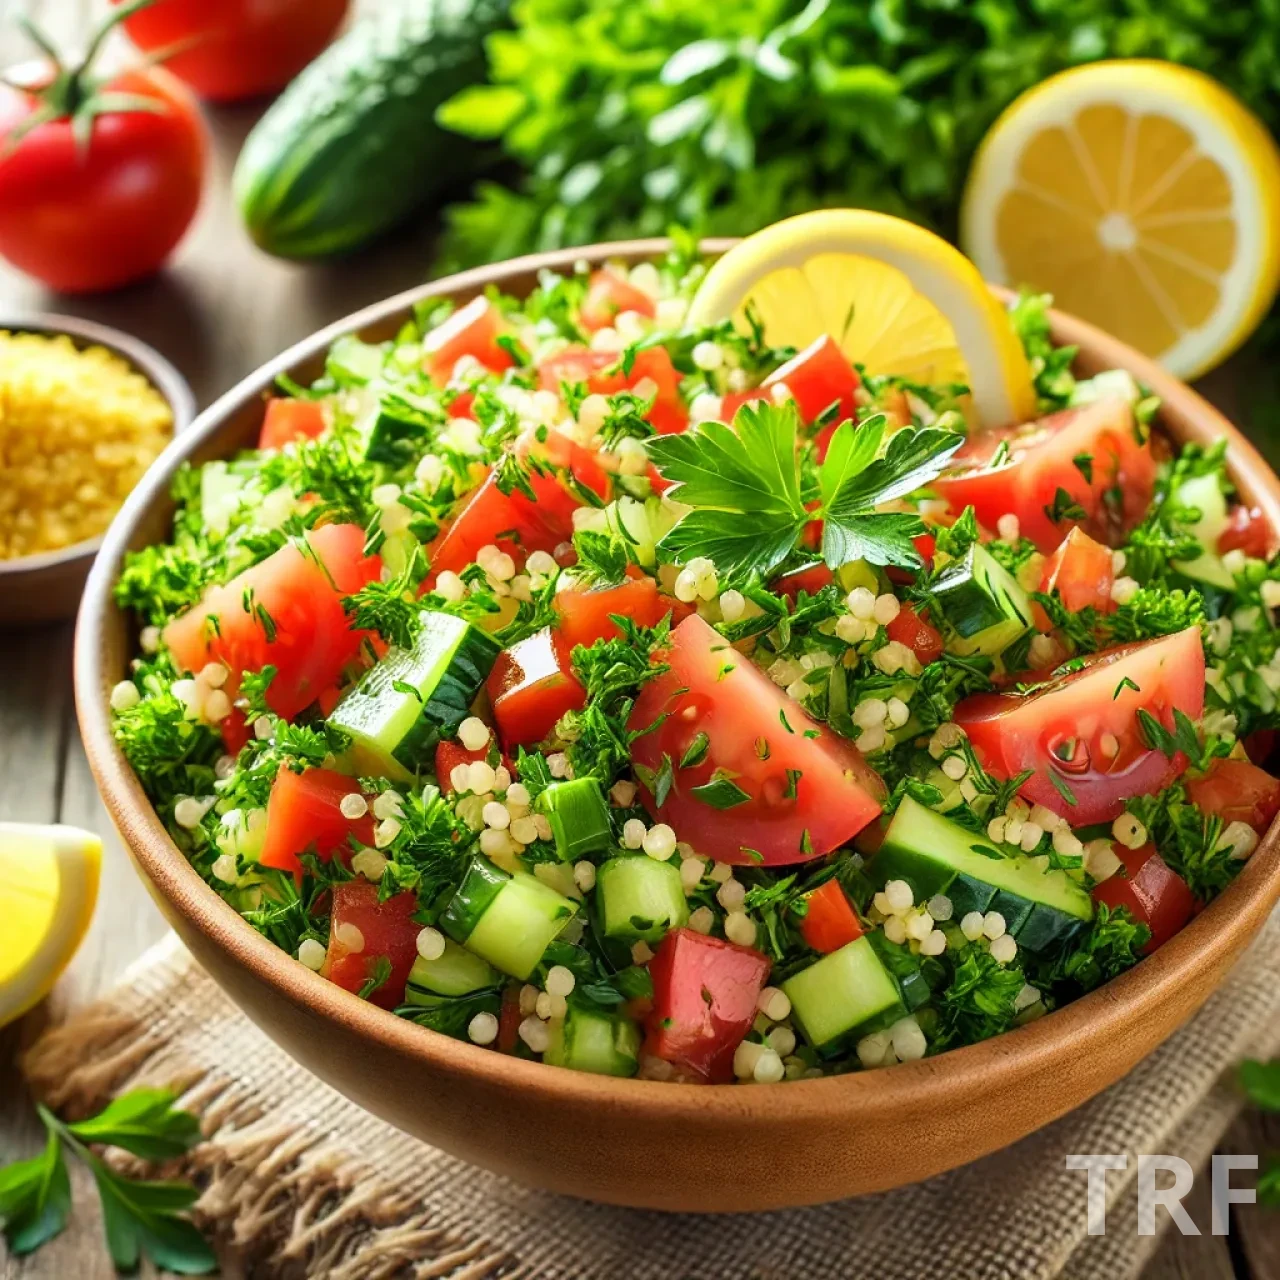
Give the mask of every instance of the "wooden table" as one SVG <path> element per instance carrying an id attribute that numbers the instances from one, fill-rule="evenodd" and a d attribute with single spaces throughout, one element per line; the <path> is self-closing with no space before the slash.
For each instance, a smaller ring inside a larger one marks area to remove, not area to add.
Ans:
<path id="1" fill-rule="evenodd" d="M 0 305 L 61 310 L 115 325 L 155 345 L 186 375 L 202 406 L 273 354 L 332 320 L 425 278 L 435 229 L 429 217 L 364 253 L 338 263 L 301 266 L 272 259 L 253 248 L 230 206 L 226 183 L 237 152 L 259 109 L 247 106 L 211 112 L 215 163 L 201 217 L 166 274 L 108 297 L 52 298 L 39 287 L 0 266 Z M 14 1052 L 48 1019 L 80 1006 L 113 983 L 124 968 L 164 933 L 165 926 L 134 874 L 101 806 L 87 768 L 74 720 L 70 678 L 71 627 L 65 624 L 0 638 L 0 819 L 76 823 L 103 833 L 106 849 L 101 899 L 89 937 L 46 1007 L 0 1034 L 0 1162 L 35 1150 L 36 1128 L 13 1063 Z M 1231 1239 L 1170 1237 L 1143 1280 L 1169 1280 L 1178 1276 L 1206 1280 L 1280 1280 L 1280 1212 L 1239 1212 Z M 113 1274 L 102 1246 L 94 1196 L 82 1179 L 76 1185 L 77 1210 L 69 1231 L 31 1260 L 20 1264 L 0 1253 L 2 1280 L 104 1280 Z M 42 12 L 47 25 L 62 36 L 83 33 L 96 0 L 49 0 Z M 1256 1120 L 1239 1125 L 1226 1146 L 1247 1152 L 1280 1146 L 1280 1125 L 1268 1130 Z M 1208 1230 L 1208 1179 L 1200 1179 L 1192 1216 Z M 0 64 L 14 59 L 20 47 L 8 33 L 0 33 Z M 1229 367 L 1219 378 L 1214 395 L 1226 401 L 1237 379 Z"/>

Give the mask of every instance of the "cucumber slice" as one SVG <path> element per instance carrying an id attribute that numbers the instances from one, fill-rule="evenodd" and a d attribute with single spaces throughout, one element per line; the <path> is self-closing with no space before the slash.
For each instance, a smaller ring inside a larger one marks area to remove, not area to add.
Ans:
<path id="1" fill-rule="evenodd" d="M 429 1006 L 435 1003 L 435 997 L 457 997 L 498 985 L 502 981 L 500 974 L 484 960 L 451 940 L 446 939 L 444 953 L 432 961 L 419 956 L 414 962 L 407 981 L 405 1001 L 410 1004 Z"/>
<path id="2" fill-rule="evenodd" d="M 946 566 L 933 583 L 932 591 L 950 631 L 949 648 L 960 655 L 979 653 L 994 657 L 1031 629 L 1032 621 L 1029 597 L 1015 579 L 981 545 L 974 543 L 961 559 Z"/>
<path id="3" fill-rule="evenodd" d="M 588 855 L 605 851 L 613 842 L 612 830 L 604 797 L 597 779 L 589 776 L 551 785 L 535 798 L 534 808 L 546 816 L 552 831 L 558 855 L 563 861 L 574 862 Z"/>
<path id="4" fill-rule="evenodd" d="M 341 700 L 328 721 L 350 735 L 353 741 L 339 764 L 348 772 L 361 776 L 379 776 L 398 781 L 411 781 L 417 768 L 426 761 L 442 736 L 451 736 L 469 713 L 470 705 L 487 677 L 501 648 L 494 639 L 458 617 L 440 612 L 424 611 L 422 629 L 411 650 L 394 649 L 368 672 L 359 685 Z"/>
<path id="5" fill-rule="evenodd" d="M 597 873 L 596 888 L 602 928 L 605 936 L 630 941 L 658 942 L 670 929 L 682 927 L 687 921 L 689 913 L 679 870 L 670 862 L 662 862 L 644 855 L 614 857 L 603 864 Z"/>
<path id="6" fill-rule="evenodd" d="M 1228 525 L 1228 503 L 1217 473 L 1210 473 L 1187 480 L 1179 486 L 1172 498 L 1176 505 L 1198 509 L 1201 514 L 1199 520 L 1188 527 L 1188 532 L 1200 542 L 1203 553 L 1191 561 L 1172 561 L 1173 567 L 1185 576 L 1225 590 L 1234 588 L 1234 577 L 1225 567 L 1216 551 L 1218 539 Z"/>
<path id="7" fill-rule="evenodd" d="M 446 416 L 438 402 L 426 397 L 414 397 L 402 390 L 384 393 L 379 402 L 378 410 L 367 435 L 365 449 L 365 460 L 399 469 L 413 465 L 425 451 L 437 428 L 445 422 Z"/>
<path id="8" fill-rule="evenodd" d="M 867 937 L 863 936 L 824 957 L 783 982 L 781 988 L 791 1001 L 793 1018 L 810 1044 L 819 1049 L 831 1048 L 853 1032 L 867 1033 L 892 1023 L 907 1013 L 898 988 Z"/>
<path id="9" fill-rule="evenodd" d="M 480 856 L 474 857 L 462 884 L 440 918 L 440 927 L 452 938 L 505 973 L 525 981 L 537 967 L 548 944 L 554 940 L 577 909 L 578 905 L 527 873 L 507 874 Z"/>
<path id="10" fill-rule="evenodd" d="M 200 474 L 200 506 L 202 522 L 206 528 L 219 534 L 225 534 L 228 530 L 232 519 L 242 500 L 245 481 L 243 476 L 230 472 L 225 461 L 215 460 L 203 465 Z"/>
<path id="11" fill-rule="evenodd" d="M 1020 945 L 1038 953 L 1070 940 L 1093 919 L 1093 903 L 1087 892 L 1063 871 L 1042 871 L 1025 855 L 1009 856 L 985 837 L 974 833 L 905 796 L 886 831 L 883 846 L 867 866 L 867 874 L 878 889 L 893 878 L 908 881 L 918 902 L 940 893 L 951 899 L 956 920 L 971 911 L 998 911 L 1005 919 L 1007 929 Z"/>
<path id="12" fill-rule="evenodd" d="M 630 1019 L 577 1005 L 571 1005 L 564 1020 L 550 1023 L 550 1044 L 542 1056 L 545 1063 L 603 1075 L 626 1077 L 636 1074 L 641 1037 L 638 1027 Z"/>

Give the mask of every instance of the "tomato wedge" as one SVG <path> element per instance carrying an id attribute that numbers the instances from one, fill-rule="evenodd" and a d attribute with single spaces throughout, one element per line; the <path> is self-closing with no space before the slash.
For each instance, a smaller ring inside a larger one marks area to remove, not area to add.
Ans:
<path id="1" fill-rule="evenodd" d="M 825 563 L 818 563 L 786 574 L 776 580 L 772 585 L 773 590 L 785 596 L 794 603 L 802 591 L 811 596 L 816 594 L 834 581 L 834 575 Z"/>
<path id="2" fill-rule="evenodd" d="M 1219 536 L 1216 549 L 1221 556 L 1232 550 L 1240 550 L 1247 556 L 1260 559 L 1267 558 L 1271 542 L 1271 533 L 1269 523 L 1259 508 L 1237 505 L 1230 512 L 1227 526 Z"/>
<path id="3" fill-rule="evenodd" d="M 328 423 L 323 405 L 319 401 L 276 397 L 267 401 L 257 448 L 264 450 L 277 450 L 296 440 L 317 438 L 326 430 Z"/>
<path id="4" fill-rule="evenodd" d="M 756 1019 L 756 1002 L 771 969 L 771 961 L 763 953 L 685 928 L 668 931 L 648 966 L 654 989 L 653 1008 L 647 1020 L 646 1050 L 708 1083 L 724 1083 L 733 1080 L 733 1055 Z"/>
<path id="5" fill-rule="evenodd" d="M 1153 496 L 1156 468 L 1149 439 L 1141 432 L 1128 401 L 1114 397 L 1062 411 L 1022 427 L 986 433 L 972 439 L 956 456 L 956 469 L 932 483 L 957 516 L 971 504 L 981 525 L 994 531 L 1001 516 L 1011 513 L 1018 517 L 1022 535 L 1031 539 L 1044 554 L 1053 551 L 1068 530 L 1078 524 L 1098 540 L 1113 544 L 1144 517 Z M 1007 461 L 991 465 L 1002 445 L 1007 451 Z"/>
<path id="6" fill-rule="evenodd" d="M 1073 528 L 1043 566 L 1039 591 L 1046 594 L 1056 591 L 1067 610 L 1073 614 L 1090 607 L 1102 614 L 1113 612 L 1116 606 L 1110 595 L 1114 580 L 1111 550 L 1093 539 L 1080 528 Z M 1039 630 L 1046 633 L 1053 629 L 1042 606 L 1033 600 L 1032 612 Z"/>
<path id="7" fill-rule="evenodd" d="M 585 691 L 571 669 L 571 651 L 561 636 L 550 628 L 545 628 L 499 654 L 488 679 L 487 688 L 501 741 L 507 751 L 539 742 L 548 736 L 561 716 L 569 711 L 582 709 L 586 699 Z"/>
<path id="8" fill-rule="evenodd" d="M 291 542 L 221 586 L 210 587 L 200 603 L 165 627 L 164 638 L 181 670 L 198 671 L 209 662 L 222 662 L 232 673 L 227 685 L 234 691 L 243 672 L 257 672 L 272 664 L 278 669 L 265 694 L 272 711 L 291 720 L 339 680 L 344 667 L 356 658 L 364 633 L 350 628 L 341 600 L 380 576 L 381 558 L 364 554 L 365 531 L 354 524 L 320 526 L 306 534 L 307 554 Z"/>
<path id="9" fill-rule="evenodd" d="M 879 815 L 883 784 L 854 746 L 811 718 L 748 659 L 728 646 L 715 630 L 694 613 L 671 632 L 669 648 L 659 656 L 670 668 L 641 689 L 628 724 L 634 733 L 666 717 L 657 729 L 634 740 L 633 760 L 657 774 L 666 755 L 675 767 L 670 792 L 660 806 L 648 788 L 641 787 L 641 798 L 652 816 L 669 824 L 700 853 L 728 863 L 778 865 L 801 862 L 833 851 Z"/>
<path id="10" fill-rule="evenodd" d="M 656 313 L 656 301 L 651 295 L 638 288 L 612 270 L 602 269 L 592 273 L 589 279 L 587 292 L 579 313 L 579 320 L 583 328 L 591 332 L 612 326 L 619 313 L 631 311 L 652 319 Z"/>
<path id="11" fill-rule="evenodd" d="M 678 603 L 660 593 L 653 578 L 643 577 L 628 580 L 616 586 L 587 589 L 573 588 L 557 593 L 554 606 L 559 618 L 557 629 L 570 652 L 579 645 L 590 646 L 598 640 L 617 638 L 621 633 L 611 615 L 624 616 L 645 627 L 655 626 Z"/>
<path id="12" fill-rule="evenodd" d="M 1280 781 L 1248 760 L 1220 759 L 1215 761 L 1205 776 L 1186 780 L 1187 798 L 1207 814 L 1219 816 L 1225 825 L 1237 821 L 1248 823 L 1260 836 L 1266 831 L 1280 809 Z"/>
<path id="13" fill-rule="evenodd" d="M 349 861 L 352 837 L 370 847 L 374 840 L 374 820 L 369 812 L 357 819 L 349 819 L 342 814 L 340 804 L 345 796 L 362 794 L 359 784 L 348 776 L 323 768 L 311 768 L 300 774 L 288 768 L 281 768 L 274 779 L 267 805 L 267 824 L 260 862 L 264 865 L 291 872 L 301 882 L 302 866 L 298 856 L 310 849 L 325 863 L 337 853 L 345 855 L 343 861 Z"/>
<path id="14" fill-rule="evenodd" d="M 1134 851 L 1117 846 L 1116 853 L 1123 863 L 1122 870 L 1095 887 L 1091 894 L 1094 900 L 1114 908 L 1122 906 L 1128 909 L 1135 919 L 1150 929 L 1151 937 L 1141 954 L 1150 954 L 1180 930 L 1192 916 L 1196 905 L 1194 896 L 1184 880 L 1168 867 L 1150 842 Z"/>
<path id="15" fill-rule="evenodd" d="M 912 604 L 901 602 L 898 614 L 884 628 L 889 639 L 905 645 L 913 651 L 923 667 L 940 658 L 945 647 L 942 634 L 922 617 Z"/>
<path id="16" fill-rule="evenodd" d="M 808 946 L 823 954 L 831 953 L 862 936 L 862 926 L 852 905 L 838 881 L 833 878 L 804 896 L 807 909 L 800 926 L 801 935 Z"/>
<path id="17" fill-rule="evenodd" d="M 487 297 L 481 296 L 456 311 L 424 337 L 422 346 L 425 369 L 441 385 L 448 382 L 458 361 L 465 356 L 472 356 L 489 371 L 498 372 L 511 368 L 515 363 L 509 351 L 497 341 L 506 331 L 506 325 L 498 308 Z"/>
<path id="18" fill-rule="evenodd" d="M 1078 826 L 1115 819 L 1128 798 L 1160 791 L 1186 769 L 1187 759 L 1180 752 L 1172 759 L 1146 744 L 1137 714 L 1143 710 L 1172 732 L 1176 709 L 1195 721 L 1203 712 L 1205 666 L 1199 627 L 1190 627 L 1169 637 L 1114 648 L 1087 658 L 1082 669 L 1050 681 L 1028 694 L 979 694 L 960 703 L 953 718 L 967 732 L 982 763 L 995 776 L 1006 780 L 1029 768 L 1034 773 L 1019 791 L 1028 801 L 1041 803 Z"/>
<path id="19" fill-rule="evenodd" d="M 378 902 L 379 887 L 360 878 L 333 886 L 329 945 L 321 974 L 345 989 L 357 993 L 376 976 L 380 959 L 390 963 L 390 975 L 368 997 L 370 1003 L 392 1010 L 403 1002 L 407 978 L 417 956 L 416 938 L 423 927 L 411 918 L 418 907 L 416 894 L 408 890 Z M 346 925 L 359 930 L 361 945 L 358 949 L 349 946 L 349 932 L 342 932 Z"/>
<path id="20" fill-rule="evenodd" d="M 621 353 L 570 348 L 544 361 L 539 367 L 539 386 L 558 394 L 563 383 L 586 385 L 591 393 L 609 396 L 625 390 L 634 390 L 641 382 L 650 382 L 655 389 L 654 402 L 645 417 L 660 435 L 683 432 L 688 427 L 688 413 L 679 394 L 679 376 L 665 347 L 657 346 L 636 351 L 630 372 L 624 372 Z"/>

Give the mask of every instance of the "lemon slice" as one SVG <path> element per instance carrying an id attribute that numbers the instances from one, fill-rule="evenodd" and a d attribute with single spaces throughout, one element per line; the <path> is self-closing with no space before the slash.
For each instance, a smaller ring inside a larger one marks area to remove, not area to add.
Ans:
<path id="1" fill-rule="evenodd" d="M 783 220 L 741 241 L 712 266 L 693 300 L 689 318 L 694 324 L 713 323 L 732 316 L 741 325 L 750 304 L 771 344 L 804 347 L 825 333 L 837 340 L 845 354 L 873 374 L 897 374 L 923 383 L 962 382 L 970 386 L 976 414 L 985 425 L 1000 426 L 1029 419 L 1036 407 L 1030 369 L 1003 308 L 988 290 L 979 272 L 959 251 L 927 230 L 901 219 L 865 210 L 831 208 Z"/>
<path id="2" fill-rule="evenodd" d="M 988 280 L 1050 291 L 1061 308 L 1088 319 L 1160 361 L 1179 377 L 1194 378 L 1220 362 L 1246 338 L 1266 312 L 1280 284 L 1280 153 L 1263 125 L 1219 84 L 1198 72 L 1161 62 L 1113 60 L 1060 73 L 1017 99 L 996 122 L 979 149 L 966 186 L 961 215 L 961 243 Z"/>
<path id="3" fill-rule="evenodd" d="M 98 893 L 102 846 L 99 837 L 74 827 L 0 823 L 0 1026 L 19 1017 L 46 995 L 75 953 L 89 925 Z"/>

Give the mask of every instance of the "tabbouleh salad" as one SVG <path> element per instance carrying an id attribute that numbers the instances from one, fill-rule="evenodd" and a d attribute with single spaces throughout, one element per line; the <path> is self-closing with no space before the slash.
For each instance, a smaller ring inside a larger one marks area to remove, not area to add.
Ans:
<path id="1" fill-rule="evenodd" d="M 802 351 L 768 347 L 758 326 L 686 326 L 687 303 L 705 268 L 679 241 L 666 261 L 547 275 L 523 302 L 492 292 L 460 307 L 428 299 L 391 342 L 335 341 L 321 379 L 268 400 L 258 449 L 178 473 L 173 540 L 131 555 L 115 590 L 143 628 L 131 677 L 110 692 L 116 736 L 182 853 L 237 913 L 300 962 L 362 998 L 437 1032 L 568 1068 L 658 1080 L 775 1082 L 891 1065 L 984 1039 L 1029 1021 L 1118 975 L 1164 942 L 1237 874 L 1280 805 L 1280 784 L 1260 767 L 1278 724 L 1280 570 L 1263 516 L 1236 501 L 1221 447 L 1171 449 L 1150 427 L 1159 406 L 1122 370 L 1076 381 L 1071 351 L 1051 347 L 1043 297 L 1020 297 L 1011 314 L 1035 371 L 1041 418 L 1017 429 L 966 431 L 967 389 L 868 375 L 827 336 Z"/>

